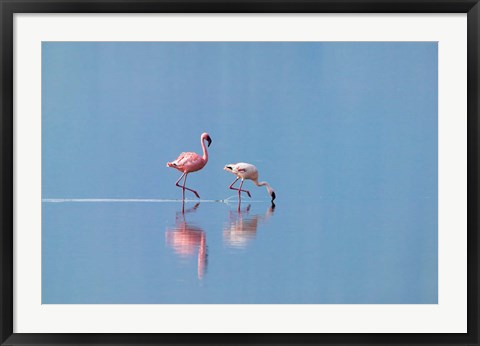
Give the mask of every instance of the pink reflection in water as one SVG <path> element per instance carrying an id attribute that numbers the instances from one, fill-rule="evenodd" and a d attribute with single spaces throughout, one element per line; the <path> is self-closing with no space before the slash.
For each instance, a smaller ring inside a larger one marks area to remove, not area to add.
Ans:
<path id="1" fill-rule="evenodd" d="M 185 214 L 191 213 L 196 211 L 200 204 L 199 202 L 193 207 L 185 211 L 183 203 L 182 207 L 182 211 L 176 213 L 176 221 L 175 226 L 171 228 L 167 228 L 165 235 L 167 245 L 173 248 L 176 254 L 182 257 L 187 257 L 194 256 L 198 250 L 197 265 L 197 274 L 199 279 L 203 279 L 207 264 L 207 253 L 206 236 L 205 231 L 199 227 L 188 223 L 185 218 Z"/>

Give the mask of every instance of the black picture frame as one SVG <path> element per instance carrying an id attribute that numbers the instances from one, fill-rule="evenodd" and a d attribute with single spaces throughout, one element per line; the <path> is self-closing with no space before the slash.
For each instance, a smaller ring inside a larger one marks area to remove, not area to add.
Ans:
<path id="1" fill-rule="evenodd" d="M 1 162 L 1 198 L 0 218 L 2 225 L 0 236 L 1 249 L 0 260 L 1 297 L 0 302 L 0 341 L 2 345 L 76 345 L 105 345 L 109 344 L 120 345 L 216 344 L 426 344 L 479 345 L 478 333 L 479 321 L 478 252 L 479 248 L 478 227 L 479 208 L 478 203 L 479 181 L 478 169 L 479 127 L 480 63 L 479 50 L 480 44 L 479 27 L 480 7 L 479 0 L 282 0 L 212 1 L 175 0 L 101 0 L 97 1 L 37 0 L 22 1 L 0 0 L 1 36 Z M 344 13 L 467 13 L 468 75 L 467 83 L 468 93 L 468 127 L 467 131 L 468 157 L 468 243 L 467 247 L 468 269 L 468 298 L 467 320 L 468 332 L 464 334 L 444 333 L 433 334 L 429 333 L 376 334 L 368 333 L 335 334 L 134 334 L 88 333 L 65 334 L 39 333 L 31 334 L 13 333 L 13 263 L 13 202 L 15 197 L 13 193 L 14 126 L 13 109 L 13 16 L 17 13 Z"/>

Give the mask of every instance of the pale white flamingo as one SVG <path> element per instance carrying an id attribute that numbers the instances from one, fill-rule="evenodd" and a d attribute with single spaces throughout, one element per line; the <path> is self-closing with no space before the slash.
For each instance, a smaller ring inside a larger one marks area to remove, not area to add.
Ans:
<path id="1" fill-rule="evenodd" d="M 272 199 L 271 200 L 272 204 L 276 196 L 274 191 L 266 181 L 258 182 L 258 170 L 254 165 L 247 163 L 239 162 L 241 163 L 227 164 L 223 169 L 233 174 L 237 177 L 229 187 L 230 189 L 238 191 L 239 199 L 241 195 L 241 192 L 245 192 L 250 197 L 252 196 L 248 190 L 243 190 L 242 187 L 245 179 L 252 180 L 256 186 L 265 186 L 268 192 Z M 241 183 L 239 188 L 232 187 L 241 178 Z"/>
<path id="2" fill-rule="evenodd" d="M 195 172 L 201 169 L 207 164 L 208 160 L 208 153 L 204 141 L 208 141 L 208 145 L 209 147 L 212 141 L 208 133 L 203 133 L 201 136 L 201 144 L 203 151 L 203 156 L 199 156 L 199 155 L 193 152 L 184 152 L 180 154 L 176 160 L 171 162 L 167 162 L 167 167 L 171 167 L 176 169 L 183 173 L 176 183 L 176 187 L 177 186 L 182 188 L 182 199 L 185 200 L 185 190 L 189 190 L 195 194 L 197 198 L 200 198 L 199 194 L 195 190 L 185 187 L 187 176 L 190 172 Z M 184 178 L 183 185 L 179 185 L 179 183 L 182 178 Z"/>

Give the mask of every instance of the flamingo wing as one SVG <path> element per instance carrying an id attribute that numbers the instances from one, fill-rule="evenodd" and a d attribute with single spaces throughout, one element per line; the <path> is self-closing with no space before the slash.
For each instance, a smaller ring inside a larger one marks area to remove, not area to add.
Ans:
<path id="1" fill-rule="evenodd" d="M 239 163 L 231 164 L 227 164 L 224 169 L 229 172 L 230 172 L 235 175 L 239 178 L 246 179 L 255 179 L 258 175 L 257 170 L 255 166 L 251 164 L 241 162 Z"/>
<path id="2" fill-rule="evenodd" d="M 179 169 L 186 170 L 190 172 L 192 172 L 201 169 L 204 165 L 204 161 L 202 157 L 197 154 L 193 152 L 182 152 L 176 160 L 172 162 L 172 165 Z"/>
<path id="3" fill-rule="evenodd" d="M 254 165 L 242 162 L 235 164 L 233 171 L 236 173 L 251 173 L 256 172 L 256 168 Z"/>
<path id="4" fill-rule="evenodd" d="M 189 154 L 188 152 L 182 152 L 175 160 L 170 163 L 176 166 L 180 166 L 183 161 L 184 163 L 185 156 L 186 158 L 187 154 Z"/>

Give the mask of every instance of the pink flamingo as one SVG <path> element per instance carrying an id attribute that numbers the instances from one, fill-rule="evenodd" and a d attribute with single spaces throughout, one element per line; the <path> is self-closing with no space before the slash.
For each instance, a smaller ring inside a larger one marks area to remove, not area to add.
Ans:
<path id="1" fill-rule="evenodd" d="M 268 192 L 272 199 L 271 198 L 272 205 L 276 195 L 274 191 L 267 182 L 258 182 L 258 170 L 254 165 L 246 163 L 241 162 L 239 163 L 231 164 L 227 164 L 223 169 L 233 174 L 237 177 L 229 187 L 230 189 L 238 191 L 239 198 L 240 200 L 241 192 L 245 192 L 250 197 L 252 196 L 248 190 L 243 190 L 242 187 L 245 179 L 252 180 L 256 186 L 266 186 Z M 241 178 L 241 183 L 239 188 L 234 188 L 233 185 Z"/>
<path id="2" fill-rule="evenodd" d="M 202 157 L 197 154 L 193 152 L 184 152 L 180 154 L 176 160 L 171 162 L 167 162 L 167 167 L 171 167 L 176 169 L 183 173 L 176 183 L 176 187 L 177 186 L 182 188 L 182 199 L 185 200 L 185 190 L 189 190 L 195 194 L 197 198 L 200 198 L 199 194 L 195 190 L 185 187 L 187 176 L 190 172 L 195 172 L 201 169 L 207 164 L 208 160 L 208 153 L 204 141 L 207 140 L 209 147 L 212 141 L 208 133 L 203 133 L 201 136 L 201 144 L 203 151 L 203 155 Z M 182 178 L 184 178 L 183 185 L 179 185 L 179 183 Z"/>

